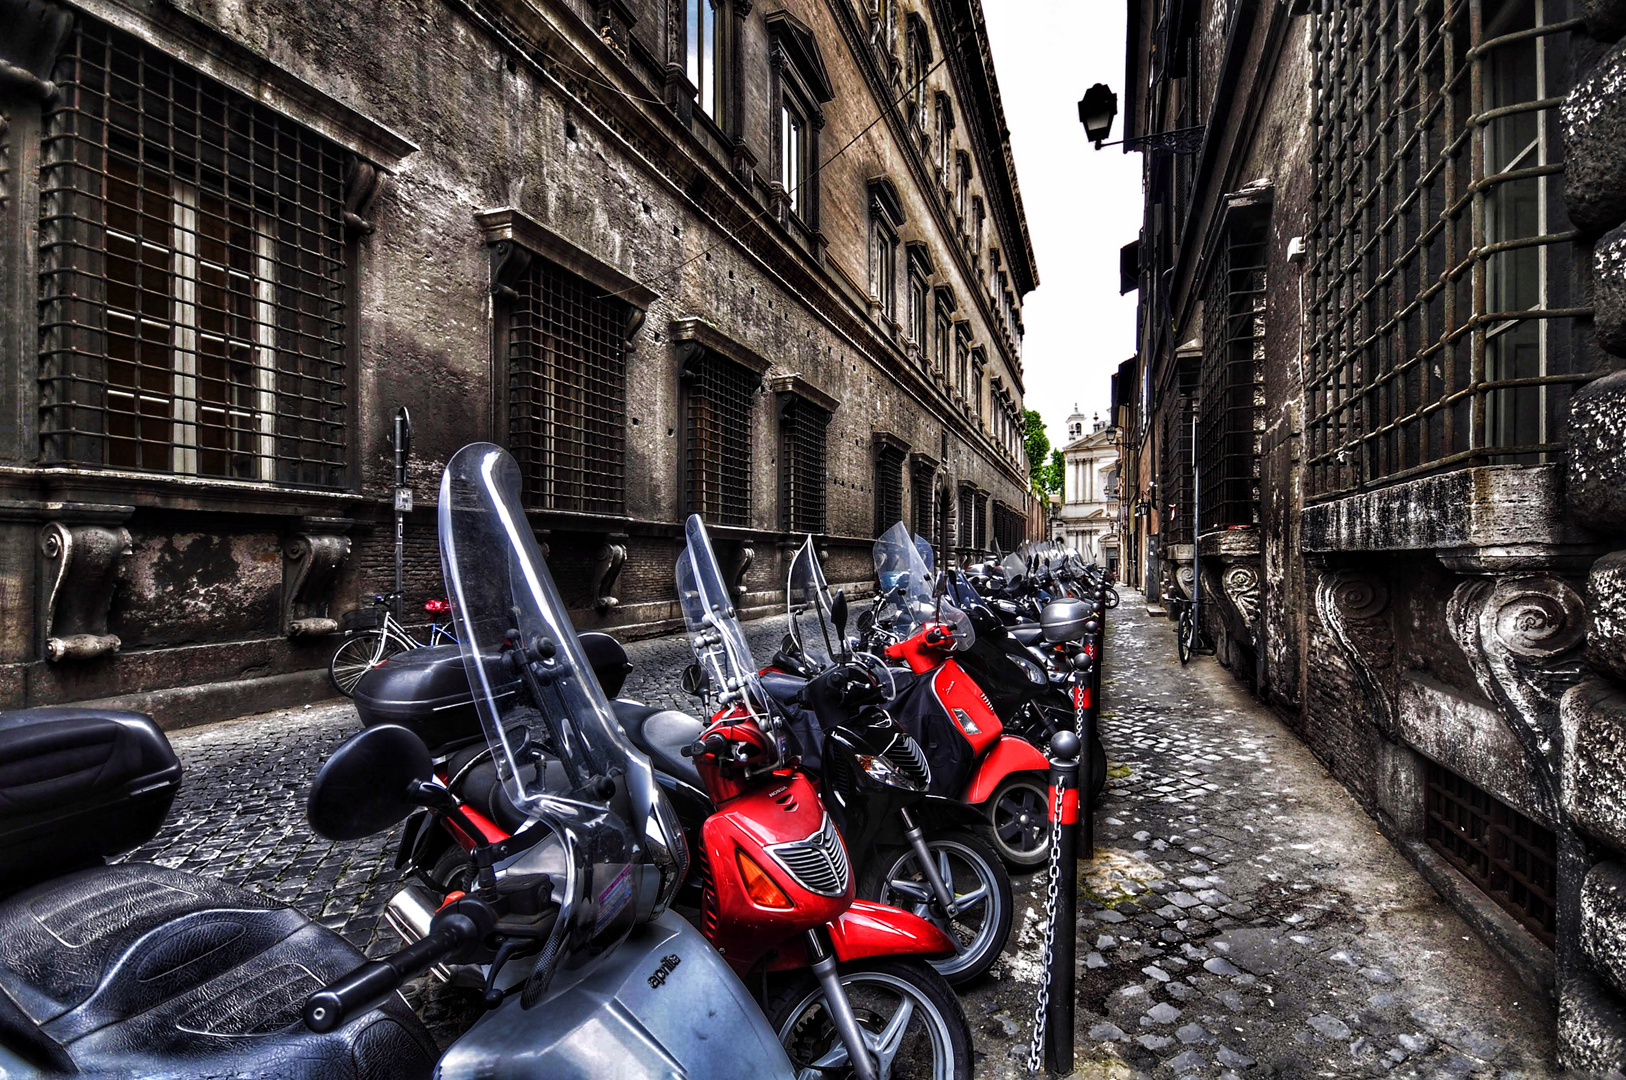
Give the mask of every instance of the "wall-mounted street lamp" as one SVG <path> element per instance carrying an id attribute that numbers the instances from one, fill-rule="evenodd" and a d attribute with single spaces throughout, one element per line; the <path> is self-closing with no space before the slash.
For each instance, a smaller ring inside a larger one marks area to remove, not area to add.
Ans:
<path id="1" fill-rule="evenodd" d="M 1094 143 L 1097 150 L 1109 145 L 1124 145 L 1126 152 L 1132 150 L 1156 153 L 1190 154 L 1201 149 L 1207 126 L 1201 125 L 1155 133 L 1111 143 L 1104 141 L 1109 137 L 1118 108 L 1117 96 L 1106 84 L 1098 83 L 1091 86 L 1078 103 L 1078 116 L 1088 139 Z"/>

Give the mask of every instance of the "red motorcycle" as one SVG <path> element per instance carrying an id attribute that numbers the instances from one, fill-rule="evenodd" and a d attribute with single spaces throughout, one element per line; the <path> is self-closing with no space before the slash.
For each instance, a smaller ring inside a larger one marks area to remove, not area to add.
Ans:
<path id="1" fill-rule="evenodd" d="M 798 736 L 763 689 L 701 518 L 691 515 L 686 527 L 688 545 L 677 564 L 677 589 L 698 663 L 688 680 L 716 697 L 718 708 L 701 735 L 681 752 L 693 761 L 716 809 L 700 829 L 701 931 L 749 985 L 764 985 L 764 1011 L 797 1067 L 823 1076 L 968 1078 L 972 1075 L 971 1034 L 957 997 L 928 961 L 954 955 L 954 943 L 938 928 L 918 915 L 856 898 L 846 847 L 816 788 L 798 764 Z"/>
<path id="2" fill-rule="evenodd" d="M 955 654 L 973 645 L 976 635 L 968 616 L 939 590 L 934 596 L 930 571 L 901 521 L 876 541 L 873 553 L 883 601 L 874 612 L 866 612 L 875 625 L 895 638 L 883 651 L 887 660 L 907 666 L 917 678 L 887 709 L 925 750 L 932 775 L 931 793 L 955 798 L 984 811 L 999 855 L 1013 868 L 1036 868 L 1048 859 L 1050 836 L 1046 812 L 1049 762 L 1030 742 L 1004 733 L 1001 722 L 981 688 L 955 661 Z M 860 630 L 871 629 L 861 620 Z"/>

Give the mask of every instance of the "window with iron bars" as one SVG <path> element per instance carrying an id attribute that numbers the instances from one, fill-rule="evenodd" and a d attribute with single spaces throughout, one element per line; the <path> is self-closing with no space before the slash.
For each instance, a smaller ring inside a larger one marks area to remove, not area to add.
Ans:
<path id="1" fill-rule="evenodd" d="M 1549 948 L 1554 945 L 1556 924 L 1556 834 L 1444 767 L 1429 761 L 1426 770 L 1426 842 Z"/>
<path id="2" fill-rule="evenodd" d="M 1259 466 L 1263 432 L 1265 281 L 1269 219 L 1268 211 L 1255 208 L 1232 213 L 1210 272 L 1203 336 L 1206 351 L 1199 378 L 1200 500 L 1201 530 L 1257 524 L 1259 512 Z"/>
<path id="3" fill-rule="evenodd" d="M 988 531 L 988 497 L 985 493 L 977 492 L 974 497 L 974 527 L 973 544 L 976 549 L 983 550 L 987 549 Z"/>
<path id="4" fill-rule="evenodd" d="M 969 550 L 973 545 L 974 537 L 975 497 L 974 489 L 967 485 L 961 485 L 958 490 L 958 496 L 955 509 L 956 517 L 956 546 L 964 550 Z"/>
<path id="5" fill-rule="evenodd" d="M 911 487 L 913 532 L 917 535 L 930 538 L 935 536 L 935 498 L 934 489 L 935 467 L 925 462 L 917 462 L 913 470 Z"/>
<path id="6" fill-rule="evenodd" d="M 760 377 L 750 369 L 707 350 L 684 368 L 688 388 L 686 398 L 686 494 L 688 508 L 712 524 L 746 526 L 751 522 L 752 416 Z"/>
<path id="7" fill-rule="evenodd" d="M 1571 82 L 1569 33 L 1576 25 L 1562 0 L 1512 0 L 1415 4 L 1405 0 L 1340 4 L 1311 20 L 1315 76 L 1312 218 L 1306 279 L 1309 498 L 1325 498 L 1450 467 L 1548 461 L 1563 444 L 1562 422 L 1573 385 L 1585 380 L 1572 339 L 1576 317 L 1590 314 L 1572 288 L 1574 232 L 1564 212 L 1558 108 Z"/>
<path id="8" fill-rule="evenodd" d="M 347 244 L 344 227 L 346 155 L 342 148 L 117 29 L 80 15 L 52 74 L 60 93 L 44 117 L 41 200 L 41 332 L 39 378 L 42 457 L 48 461 L 320 487 L 340 487 L 346 482 L 346 394 Z"/>
<path id="9" fill-rule="evenodd" d="M 827 430 L 831 413 L 804 399 L 790 395 L 780 412 L 780 466 L 781 508 L 784 528 L 795 533 L 824 533 L 826 524 L 827 452 Z"/>
<path id="10" fill-rule="evenodd" d="M 1026 522 L 1024 515 L 1003 503 L 995 501 L 993 509 L 993 520 L 994 540 L 1002 552 L 1009 553 L 1019 547 L 1025 538 Z"/>
<path id="11" fill-rule="evenodd" d="M 515 287 L 508 314 L 508 445 L 522 469 L 524 503 L 532 509 L 618 515 L 625 512 L 626 376 L 624 342 L 629 313 L 627 305 L 577 276 L 538 257 Z"/>
<path id="12" fill-rule="evenodd" d="M 1164 545 L 1193 543 L 1192 420 L 1198 377 L 1197 357 L 1182 356 L 1177 360 L 1176 385 L 1162 416 L 1158 489 L 1161 539 Z"/>
<path id="13" fill-rule="evenodd" d="M 905 461 L 904 451 L 894 446 L 887 444 L 879 447 L 875 460 L 874 491 L 874 535 L 878 537 L 903 518 L 903 469 Z"/>

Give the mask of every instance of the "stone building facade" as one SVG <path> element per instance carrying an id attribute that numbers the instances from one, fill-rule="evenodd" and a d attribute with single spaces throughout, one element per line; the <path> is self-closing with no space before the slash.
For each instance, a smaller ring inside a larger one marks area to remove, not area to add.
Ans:
<path id="1" fill-rule="evenodd" d="M 524 467 L 526 502 L 580 626 L 636 634 L 674 625 L 672 570 L 687 512 L 706 516 L 748 610 L 774 609 L 790 544 L 816 533 L 837 581 L 867 582 L 870 538 L 921 504 L 925 531 L 953 547 L 986 548 L 998 530 L 1024 532 L 1030 513 L 1020 435 L 1022 299 L 1038 282 L 980 5 L 974 0 L 511 0 L 235 4 L 218 0 L 2 0 L 0 15 L 0 707 L 93 699 L 137 705 L 174 725 L 320 697 L 342 615 L 391 587 L 394 558 L 392 416 L 406 405 L 414 418 L 405 560 L 407 612 L 442 592 L 433 520 L 440 465 L 460 444 L 483 438 L 509 446 Z"/>
<path id="2" fill-rule="evenodd" d="M 1116 572 L 1120 559 L 1119 550 L 1117 496 L 1119 481 L 1119 461 L 1116 430 L 1105 425 L 1098 415 L 1091 418 L 1076 412 L 1067 419 L 1066 441 L 1061 448 L 1063 459 L 1062 490 L 1057 514 L 1054 519 L 1052 537 L 1083 556 L 1086 561 Z"/>
<path id="3" fill-rule="evenodd" d="M 1499 0 L 1421 5 L 1399 0 L 1131 0 L 1125 113 L 1133 148 L 1144 154 L 1146 217 L 1124 260 L 1139 290 L 1140 354 L 1120 369 L 1113 390 L 1125 437 L 1133 573 L 1153 597 L 1189 593 L 1199 566 L 1205 626 L 1219 659 L 1285 716 L 1398 846 L 1526 980 L 1556 1001 L 1563 1064 L 1589 1076 L 1626 1068 L 1626 553 L 1626 191 L 1626 6 L 1614 0 Z"/>

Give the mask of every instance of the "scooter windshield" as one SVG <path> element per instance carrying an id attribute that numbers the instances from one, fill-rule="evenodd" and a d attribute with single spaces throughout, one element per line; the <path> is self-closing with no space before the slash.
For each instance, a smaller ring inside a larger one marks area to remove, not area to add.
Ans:
<path id="1" fill-rule="evenodd" d="M 1001 569 L 1007 582 L 1012 585 L 1019 583 L 1026 573 L 1026 564 L 1022 556 L 1016 552 L 1004 557 L 1000 564 Z"/>
<path id="2" fill-rule="evenodd" d="M 874 543 L 873 557 L 882 598 L 876 621 L 901 638 L 910 636 L 928 623 L 941 623 L 951 631 L 953 648 L 968 648 L 974 643 L 975 637 L 969 618 L 950 600 L 941 595 L 934 597 L 932 590 L 933 576 L 925 564 L 906 527 L 900 521 Z"/>
<path id="3" fill-rule="evenodd" d="M 703 522 L 699 515 L 691 515 L 686 524 L 687 545 L 676 563 L 676 586 L 694 654 L 720 704 L 727 706 L 737 704 L 747 709 L 767 734 L 777 729 L 762 710 L 768 698 L 761 690 L 756 665 L 737 616 L 730 587 L 725 583 Z"/>
<path id="4" fill-rule="evenodd" d="M 830 668 L 842 651 L 840 637 L 832 618 L 832 597 L 813 544 L 813 538 L 809 536 L 794 557 L 787 578 L 787 609 L 790 633 L 803 659 L 810 667 L 822 670 Z"/>

